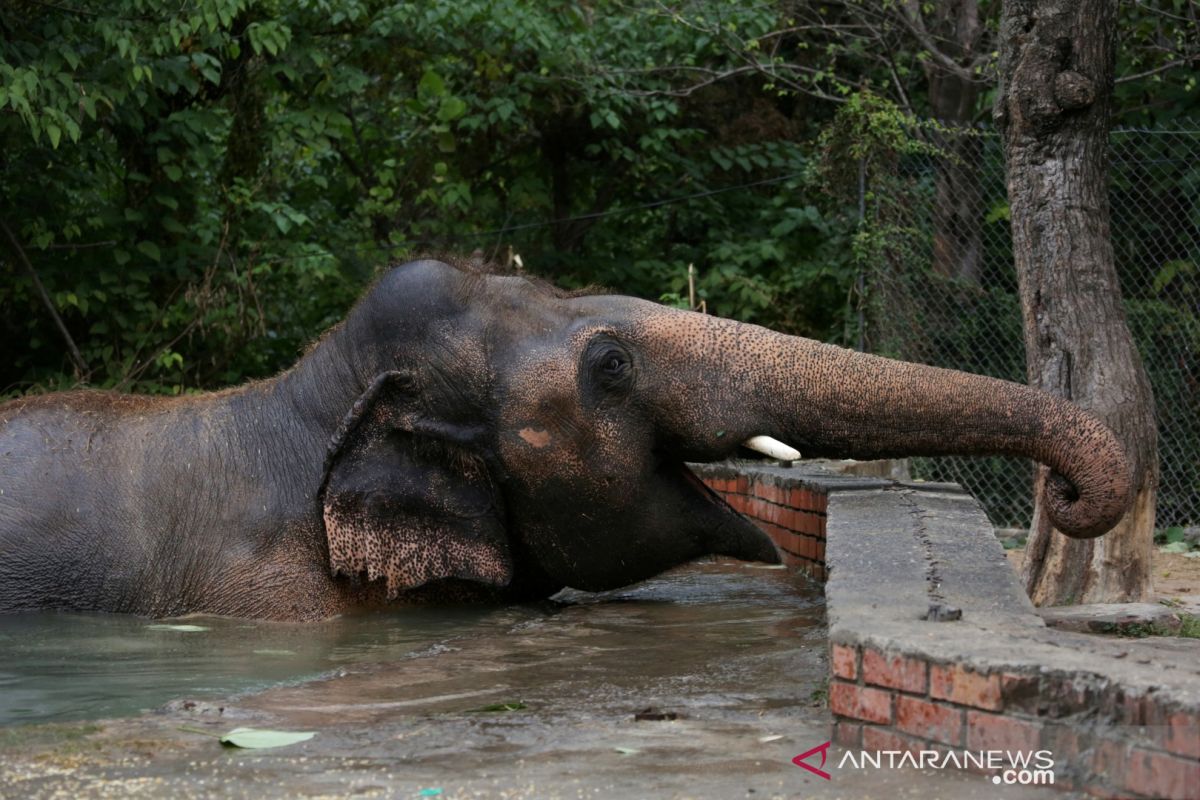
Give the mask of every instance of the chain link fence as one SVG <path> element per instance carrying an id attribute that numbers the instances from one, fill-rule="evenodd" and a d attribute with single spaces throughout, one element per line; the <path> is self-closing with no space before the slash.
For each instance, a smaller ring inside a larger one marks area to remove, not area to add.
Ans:
<path id="1" fill-rule="evenodd" d="M 884 355 L 1025 382 L 1025 356 L 1006 195 L 1001 139 L 994 131 L 978 130 L 955 133 L 929 129 L 917 133 L 930 146 L 897 158 L 884 169 L 872 166 L 861 191 L 863 259 L 862 340 L 865 349 Z M 1194 129 L 1113 131 L 1110 141 L 1112 241 L 1130 326 L 1143 357 L 1155 395 L 1159 425 L 1160 485 L 1158 493 L 1158 527 L 1200 525 L 1200 125 Z M 1031 519 L 1033 463 L 1022 458 L 953 458 L 913 459 L 913 477 L 960 482 L 979 498 L 997 527 L 1026 527 Z"/>

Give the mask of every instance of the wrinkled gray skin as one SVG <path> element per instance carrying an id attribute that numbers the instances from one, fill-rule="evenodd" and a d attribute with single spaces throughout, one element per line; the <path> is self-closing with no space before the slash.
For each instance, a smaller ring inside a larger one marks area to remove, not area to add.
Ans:
<path id="1" fill-rule="evenodd" d="M 776 437 L 810 456 L 882 457 L 914 454 L 1003 453 L 1031 456 L 1052 467 L 1050 513 L 1057 528 L 1075 536 L 1097 536 L 1115 523 L 1129 503 L 1129 474 L 1120 447 L 1107 428 L 1074 406 L 1023 386 L 868 356 L 742 324 L 617 296 L 568 296 L 518 276 L 483 275 L 427 260 L 395 268 L 292 368 L 276 378 L 204 396 L 164 399 L 82 391 L 25 398 L 0 407 L 0 611 L 46 608 L 117 611 L 159 616 L 198 612 L 281 619 L 313 619 L 389 603 L 469 598 L 518 599 L 546 596 L 564 586 L 597 590 L 625 585 L 707 553 L 773 562 L 778 558 L 769 540 L 705 489 L 683 465 L 736 455 L 741 441 L 758 434 Z"/>

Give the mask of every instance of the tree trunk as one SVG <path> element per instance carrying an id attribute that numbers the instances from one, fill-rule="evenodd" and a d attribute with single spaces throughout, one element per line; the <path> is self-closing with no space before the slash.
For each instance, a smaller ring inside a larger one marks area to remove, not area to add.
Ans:
<path id="1" fill-rule="evenodd" d="M 981 183 L 982 140 L 974 136 L 952 132 L 938 138 L 937 143 L 946 155 L 937 161 L 936 194 L 933 210 L 933 269 L 937 274 L 974 284 L 980 283 L 982 268 L 982 228 L 984 215 Z M 927 25 L 941 55 L 955 66 L 945 63 L 937 57 L 924 61 L 930 107 L 934 118 L 955 130 L 966 129 L 975 121 L 982 84 L 975 73 L 978 46 L 985 28 L 981 23 L 977 0 L 940 0 L 932 6 Z M 908 14 L 918 16 L 923 12 L 918 9 L 909 9 Z"/>
<path id="2" fill-rule="evenodd" d="M 1108 0 L 1005 0 L 1001 24 L 1001 84 L 994 115 L 1004 135 L 1014 252 L 1020 288 L 1030 384 L 1071 400 L 1098 415 L 1117 433 L 1131 462 L 1135 504 L 1111 533 L 1098 539 L 1072 540 L 1053 530 L 1045 515 L 1044 467 L 1035 480 L 1035 512 L 1023 570 L 1026 591 L 1038 605 L 1138 600 L 1149 592 L 1157 468 L 1155 414 L 1149 382 L 1125 320 L 1109 234 L 1107 143 L 1114 65 L 1116 4 Z"/>

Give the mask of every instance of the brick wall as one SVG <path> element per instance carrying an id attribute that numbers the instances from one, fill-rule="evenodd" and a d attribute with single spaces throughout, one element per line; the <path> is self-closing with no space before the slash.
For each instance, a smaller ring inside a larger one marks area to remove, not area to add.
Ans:
<path id="1" fill-rule="evenodd" d="M 848 605 L 834 610 L 835 600 L 829 596 L 830 612 L 840 618 L 838 636 L 831 636 L 829 701 L 836 744 L 850 749 L 906 751 L 1052 751 L 1056 787 L 1082 789 L 1095 796 L 1200 800 L 1200 716 L 1193 707 L 1174 705 L 1155 690 L 1135 689 L 1100 674 L 1052 667 L 1049 662 L 1030 662 L 1019 668 L 967 647 L 952 661 L 930 649 L 930 634 L 895 633 L 892 641 L 879 641 L 879 606 Z M 842 491 L 891 490 L 898 484 L 876 478 L 849 477 L 813 468 L 790 469 L 752 464 L 711 464 L 692 467 L 699 477 L 734 508 L 755 522 L 776 542 L 787 565 L 821 582 L 829 577 L 826 555 L 827 535 L 827 526 L 831 495 Z M 957 637 L 953 627 L 937 631 L 939 637 Z M 856 536 L 855 548 L 871 546 Z M 868 539 L 878 545 L 879 535 Z"/>
<path id="2" fill-rule="evenodd" d="M 1051 751 L 1055 760 L 1055 785 L 1059 788 L 1081 788 L 1099 797 L 1200 798 L 1200 724 L 1194 714 L 1160 709 L 1152 696 L 1124 696 L 1118 688 L 1109 698 L 1075 683 L 1073 676 L 979 671 L 963 664 L 940 664 L 909 656 L 893 655 L 870 646 L 855 646 L 831 644 L 829 702 L 834 718 L 834 740 L 844 747 L 874 751 L 968 750 Z M 1045 712 L 1053 705 L 1053 717 Z"/>
<path id="3" fill-rule="evenodd" d="M 824 487 L 818 483 L 783 477 L 764 472 L 739 471 L 729 468 L 720 470 L 709 465 L 701 479 L 733 508 L 753 521 L 770 536 L 780 550 L 784 563 L 818 581 L 826 579 L 825 552 L 827 495 Z"/>

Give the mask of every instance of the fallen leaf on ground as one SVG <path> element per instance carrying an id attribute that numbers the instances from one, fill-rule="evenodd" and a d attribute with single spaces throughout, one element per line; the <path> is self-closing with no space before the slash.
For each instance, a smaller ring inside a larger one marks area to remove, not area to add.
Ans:
<path id="1" fill-rule="evenodd" d="M 181 632 L 200 632 L 209 630 L 209 627 L 190 624 L 150 624 L 145 627 L 151 630 L 167 630 Z"/>
<path id="2" fill-rule="evenodd" d="M 272 730 L 249 728 L 237 728 L 220 737 L 220 741 L 224 744 L 247 749 L 260 749 L 281 747 L 309 740 L 316 736 L 315 732 L 300 732 Z"/>

